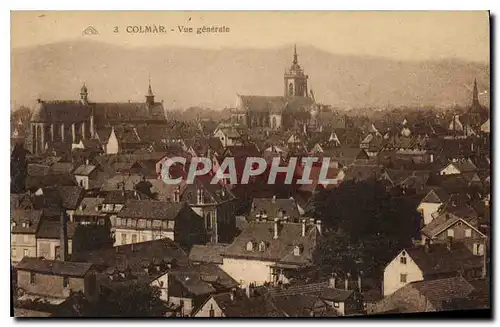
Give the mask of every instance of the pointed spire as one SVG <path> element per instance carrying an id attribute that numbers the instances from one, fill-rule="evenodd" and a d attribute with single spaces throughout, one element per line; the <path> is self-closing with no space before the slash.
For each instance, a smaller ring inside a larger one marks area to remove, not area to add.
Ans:
<path id="1" fill-rule="evenodd" d="M 293 64 L 297 64 L 298 62 L 298 58 L 296 44 L 294 44 L 294 55 Z"/>
<path id="2" fill-rule="evenodd" d="M 154 96 L 153 91 L 152 93 L 151 81 L 151 77 L 149 77 L 148 94 L 147 92 L 148 96 Z"/>
<path id="3" fill-rule="evenodd" d="M 478 98 L 478 94 L 477 81 L 475 77 L 474 82 L 473 94 L 472 105 L 474 106 L 479 104 Z"/>

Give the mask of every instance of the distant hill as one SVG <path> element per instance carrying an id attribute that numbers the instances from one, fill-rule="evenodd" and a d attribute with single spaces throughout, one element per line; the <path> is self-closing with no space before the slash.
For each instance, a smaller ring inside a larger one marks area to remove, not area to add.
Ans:
<path id="1" fill-rule="evenodd" d="M 91 101 L 141 101 L 147 89 L 148 77 L 151 73 L 153 89 L 159 100 L 164 100 L 166 108 L 185 108 L 196 106 L 218 109 L 235 105 L 236 93 L 245 94 L 278 95 L 283 94 L 283 73 L 292 61 L 292 46 L 266 49 L 203 49 L 167 46 L 143 48 L 119 46 L 95 42 L 79 42 L 75 41 L 12 49 L 12 100 L 14 106 L 33 105 L 36 99 L 78 99 L 82 80 L 88 84 Z M 480 92 L 488 90 L 480 99 L 483 104 L 489 105 L 489 65 L 452 59 L 419 62 L 390 60 L 386 58 L 337 55 L 309 46 L 298 45 L 299 62 L 309 76 L 309 80 L 317 101 L 340 108 L 377 107 L 412 105 L 450 106 L 455 103 L 465 105 L 470 102 L 473 79 L 477 77 Z"/>

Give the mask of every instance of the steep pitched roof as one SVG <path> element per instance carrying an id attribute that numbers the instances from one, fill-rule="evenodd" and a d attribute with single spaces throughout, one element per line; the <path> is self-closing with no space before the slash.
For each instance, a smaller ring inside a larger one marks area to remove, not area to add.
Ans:
<path id="1" fill-rule="evenodd" d="M 39 222 L 39 226 L 36 235 L 37 239 L 60 239 L 61 235 L 61 225 L 59 221 L 54 221 L 43 219 Z M 67 231 L 68 239 L 72 239 L 74 235 L 76 228 L 77 224 L 67 221 Z"/>
<path id="2" fill-rule="evenodd" d="M 181 210 L 186 206 L 185 203 L 180 203 L 166 202 L 147 200 L 129 200 L 125 205 L 118 215 L 118 217 L 123 218 L 143 218 L 147 219 L 170 220 L 175 220 Z"/>
<path id="3" fill-rule="evenodd" d="M 297 204 L 294 199 L 286 198 L 285 199 L 279 198 L 253 198 L 252 205 L 250 214 L 252 218 L 256 215 L 264 212 L 271 218 L 282 216 L 288 216 L 292 220 L 297 220 L 300 215 L 297 206 Z"/>
<path id="4" fill-rule="evenodd" d="M 29 210 L 15 209 L 11 211 L 11 221 L 16 224 L 13 225 L 11 231 L 12 233 L 27 234 L 33 234 L 37 231 L 42 215 L 42 210 Z"/>
<path id="5" fill-rule="evenodd" d="M 229 244 L 215 244 L 199 245 L 195 244 L 191 249 L 189 255 L 189 259 L 194 262 L 203 263 L 208 263 L 223 264 L 223 259 L 222 254 L 228 245 Z"/>
<path id="6" fill-rule="evenodd" d="M 31 118 L 31 122 L 64 123 L 77 123 L 86 120 L 90 117 L 92 110 L 90 106 L 83 105 L 80 101 L 39 101 L 35 109 Z"/>
<path id="7" fill-rule="evenodd" d="M 16 270 L 24 270 L 48 274 L 68 276 L 77 277 L 82 277 L 86 275 L 93 265 L 90 263 L 82 263 L 63 261 L 53 260 L 49 260 L 37 258 L 29 257 L 24 257 L 16 266 Z"/>
<path id="8" fill-rule="evenodd" d="M 410 283 L 411 287 L 415 289 L 431 303 L 436 309 L 438 311 L 443 308 L 443 304 L 447 301 L 454 299 L 461 298 L 465 299 L 476 289 L 462 277 L 455 277 L 453 278 L 447 278 L 431 280 L 427 280 Z"/>
<path id="9" fill-rule="evenodd" d="M 425 246 L 418 246 L 411 248 L 405 250 L 411 258 L 415 261 L 417 265 L 423 272 L 424 276 L 445 273 L 457 273 L 462 269 L 482 267 L 482 256 L 475 256 L 464 243 L 455 242 L 452 246 L 451 252 L 447 247 L 446 244 L 430 244 L 430 251 L 426 251 Z"/>
<path id="10" fill-rule="evenodd" d="M 447 192 L 441 188 L 435 187 L 436 188 L 432 188 L 422 200 L 421 202 L 430 203 L 437 203 L 435 204 L 441 203 L 445 203 L 449 198 L 449 196 Z"/>
<path id="11" fill-rule="evenodd" d="M 248 95 L 239 95 L 244 107 L 248 110 L 256 112 L 281 112 L 284 108 L 286 102 L 284 96 L 270 96 Z"/>
<path id="12" fill-rule="evenodd" d="M 281 223 L 279 226 L 278 238 L 274 240 L 274 222 L 250 222 L 242 232 L 226 249 L 222 255 L 225 257 L 230 257 L 243 258 L 257 260 L 266 260 L 302 266 L 303 265 L 312 265 L 312 254 L 316 246 L 318 235 L 318 231 L 315 225 L 306 224 L 306 236 L 302 238 L 302 224 L 298 223 Z M 300 254 L 295 257 L 294 252 L 295 246 L 303 247 Z M 253 251 L 247 251 L 247 243 L 254 242 Z M 263 251 L 259 251 L 259 244 L 262 242 L 267 245 Z"/>
<path id="13" fill-rule="evenodd" d="M 87 176 L 91 174 L 96 168 L 96 166 L 92 165 L 90 165 L 82 164 L 74 170 L 73 174 L 76 175 Z"/>

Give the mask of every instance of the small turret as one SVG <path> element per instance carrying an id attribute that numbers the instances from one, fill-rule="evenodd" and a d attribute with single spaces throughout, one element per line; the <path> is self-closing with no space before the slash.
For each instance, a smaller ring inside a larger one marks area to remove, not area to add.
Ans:
<path id="1" fill-rule="evenodd" d="M 84 82 L 81 88 L 80 95 L 80 97 L 82 104 L 87 105 L 88 103 L 88 90 L 86 86 L 85 82 Z"/>

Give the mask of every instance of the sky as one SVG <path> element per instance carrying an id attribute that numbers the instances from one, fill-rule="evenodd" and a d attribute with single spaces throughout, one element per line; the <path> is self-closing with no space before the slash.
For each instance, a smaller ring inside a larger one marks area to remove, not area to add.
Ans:
<path id="1" fill-rule="evenodd" d="M 292 44 L 308 44 L 335 54 L 349 54 L 378 56 L 401 60 L 420 60 L 452 58 L 481 62 L 489 62 L 489 17 L 487 11 L 358 11 L 246 12 L 227 12 L 105 11 L 12 11 L 11 16 L 11 47 L 16 48 L 79 39 L 91 39 L 102 42 L 130 46 L 174 45 L 179 46 L 221 48 L 229 47 L 244 48 L 266 48 Z M 165 26 L 167 34 L 135 34 L 126 32 L 127 26 L 142 26 L 147 25 Z M 226 33 L 210 34 L 196 34 L 196 28 L 205 26 L 227 26 L 230 31 Z M 91 24 L 100 34 L 90 36 L 81 34 Z M 193 27 L 194 33 L 178 33 L 178 26 Z M 116 25 L 118 33 L 113 32 Z"/>

